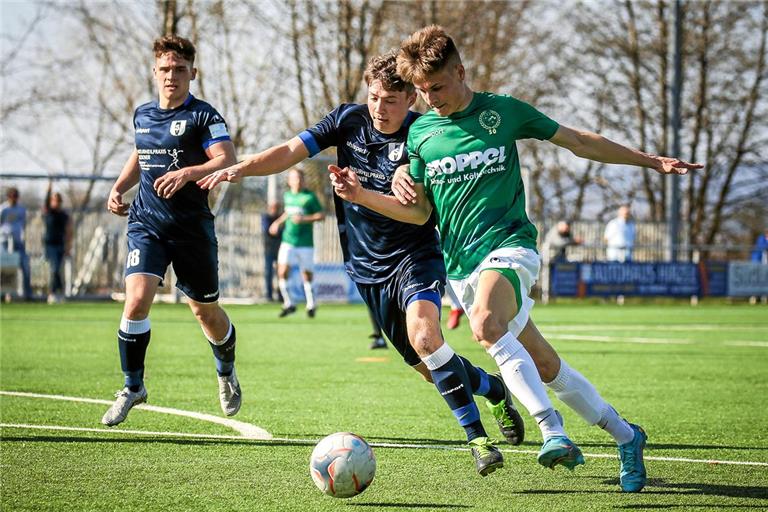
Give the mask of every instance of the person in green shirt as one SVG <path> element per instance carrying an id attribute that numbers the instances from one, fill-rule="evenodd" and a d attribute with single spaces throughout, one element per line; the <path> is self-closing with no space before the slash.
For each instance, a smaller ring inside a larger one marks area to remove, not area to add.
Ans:
<path id="1" fill-rule="evenodd" d="M 592 132 L 575 130 L 562 126 L 526 103 L 509 96 L 473 91 L 465 81 L 465 70 L 454 42 L 441 26 L 431 26 L 419 30 L 402 43 L 398 57 L 398 73 L 413 84 L 431 110 L 414 122 L 409 132 L 410 178 L 400 173 L 391 186 L 395 196 L 384 196 L 361 188 L 354 174 L 345 170 L 330 177 L 337 195 L 402 222 L 423 223 L 435 212 L 450 284 L 468 314 L 473 335 L 495 360 L 507 386 L 538 422 L 544 441 L 537 461 L 550 469 L 559 464 L 571 469 L 585 462 L 580 450 L 566 435 L 561 418 L 549 400 L 544 384 L 585 420 L 606 430 L 617 441 L 621 463 L 620 486 L 624 492 L 639 492 L 647 482 L 642 455 L 647 437 L 643 429 L 624 420 L 584 376 L 566 364 L 538 331 L 529 317 L 533 302 L 528 295 L 539 273 L 540 258 L 536 250 L 537 231 L 525 213 L 524 192 L 515 140 L 530 138 L 543 139 L 570 150 L 577 156 L 603 162 L 652 168 L 662 174 L 682 174 L 702 166 L 632 150 Z"/>
<path id="2" fill-rule="evenodd" d="M 314 260 L 313 223 L 323 219 L 322 207 L 314 193 L 304 187 L 304 176 L 301 170 L 294 168 L 289 171 L 287 177 L 288 189 L 284 194 L 284 213 L 272 223 L 269 229 L 270 234 L 276 235 L 283 226 L 282 238 L 278 254 L 278 283 L 283 299 L 283 307 L 279 315 L 281 318 L 295 312 L 296 308 L 292 301 L 288 292 L 287 282 L 291 267 L 298 267 L 302 274 L 304 293 L 305 291 L 307 315 L 313 319 L 316 312 L 312 283 Z"/>

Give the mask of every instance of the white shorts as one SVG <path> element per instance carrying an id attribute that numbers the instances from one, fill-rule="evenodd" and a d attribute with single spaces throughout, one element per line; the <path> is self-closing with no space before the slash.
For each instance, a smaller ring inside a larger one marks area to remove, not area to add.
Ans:
<path id="1" fill-rule="evenodd" d="M 517 315 L 509 322 L 508 329 L 516 338 L 528 322 L 534 302 L 529 296 L 530 292 L 538 277 L 541 259 L 538 253 L 528 248 L 513 247 L 511 248 L 501 248 L 493 251 L 477 266 L 469 276 L 460 280 L 448 280 L 449 285 L 461 303 L 467 315 L 471 317 L 472 308 L 481 272 L 488 269 L 510 269 L 514 271 L 519 279 L 521 304 L 519 306 Z"/>
<path id="2" fill-rule="evenodd" d="M 314 266 L 314 247 L 295 247 L 289 244 L 281 243 L 278 253 L 277 263 L 287 265 L 293 267 L 299 267 L 301 271 L 313 272 Z"/>

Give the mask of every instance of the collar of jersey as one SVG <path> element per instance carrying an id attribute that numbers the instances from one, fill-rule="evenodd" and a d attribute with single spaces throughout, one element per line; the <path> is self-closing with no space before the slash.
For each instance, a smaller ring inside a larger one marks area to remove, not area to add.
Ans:
<path id="1" fill-rule="evenodd" d="M 451 114 L 446 117 L 453 119 L 458 119 L 470 115 L 475 108 L 477 103 L 480 101 L 481 94 L 479 92 L 473 91 L 473 95 L 472 99 L 466 108 L 460 111 Z"/>
<path id="2" fill-rule="evenodd" d="M 183 103 L 177 107 L 176 107 L 169 109 L 164 109 L 159 106 L 159 101 L 156 100 L 155 103 L 158 109 L 158 110 L 165 111 L 171 111 L 179 109 L 186 106 L 190 104 L 194 97 L 192 93 L 188 93 L 187 97 Z"/>

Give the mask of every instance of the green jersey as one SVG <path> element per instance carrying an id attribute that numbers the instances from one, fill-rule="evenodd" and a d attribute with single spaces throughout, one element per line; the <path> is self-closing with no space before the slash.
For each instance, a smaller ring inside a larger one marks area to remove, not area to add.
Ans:
<path id="1" fill-rule="evenodd" d="M 410 127 L 407 143 L 411 165 L 410 172 L 417 183 L 423 183 L 428 198 L 434 207 L 449 279 L 461 279 L 467 277 L 491 251 L 503 247 L 524 247 L 536 250 L 537 231 L 526 215 L 524 190 L 515 140 L 530 138 L 550 139 L 559 128 L 558 124 L 528 104 L 509 96 L 476 92 L 467 108 L 443 118 L 431 111 L 417 119 Z"/>
<path id="2" fill-rule="evenodd" d="M 313 247 L 313 223 L 295 223 L 291 218 L 295 215 L 311 215 L 323 210 L 315 194 L 308 190 L 302 190 L 295 194 L 289 190 L 284 193 L 284 207 L 285 211 L 288 215 L 282 235 L 282 242 L 295 247 Z"/>

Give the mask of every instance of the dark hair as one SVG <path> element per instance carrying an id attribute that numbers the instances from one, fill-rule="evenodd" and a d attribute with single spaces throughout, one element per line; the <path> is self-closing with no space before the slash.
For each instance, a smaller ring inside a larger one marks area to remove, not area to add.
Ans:
<path id="1" fill-rule="evenodd" d="M 174 35 L 169 35 L 158 38 L 154 42 L 153 47 L 154 55 L 157 58 L 168 52 L 172 52 L 176 53 L 181 57 L 193 64 L 195 58 L 196 52 L 194 45 L 190 40 Z"/>
<path id="2" fill-rule="evenodd" d="M 431 74 L 440 71 L 449 64 L 454 63 L 461 64 L 461 58 L 452 38 L 448 35 L 443 27 L 436 25 L 431 25 L 417 31 L 402 42 L 397 57 L 397 72 L 406 81 L 422 80 Z"/>
<path id="3" fill-rule="evenodd" d="M 379 80 L 386 91 L 405 91 L 408 93 L 414 92 L 414 88 L 412 84 L 402 79 L 397 72 L 397 54 L 394 50 L 381 55 L 372 57 L 368 62 L 364 75 L 365 82 L 369 86 L 375 80 Z"/>

